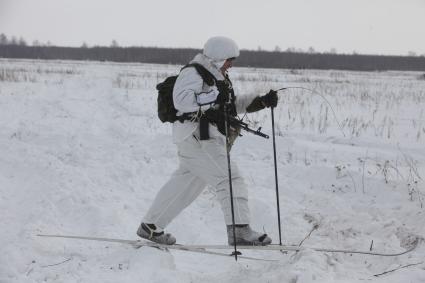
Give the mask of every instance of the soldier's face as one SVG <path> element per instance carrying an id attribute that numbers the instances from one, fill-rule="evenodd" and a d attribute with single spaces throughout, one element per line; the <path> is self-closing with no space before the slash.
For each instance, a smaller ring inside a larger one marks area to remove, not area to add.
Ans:
<path id="1" fill-rule="evenodd" d="M 221 71 L 224 73 L 225 72 L 233 66 L 233 62 L 235 58 L 230 58 L 228 59 L 227 59 L 221 68 Z"/>

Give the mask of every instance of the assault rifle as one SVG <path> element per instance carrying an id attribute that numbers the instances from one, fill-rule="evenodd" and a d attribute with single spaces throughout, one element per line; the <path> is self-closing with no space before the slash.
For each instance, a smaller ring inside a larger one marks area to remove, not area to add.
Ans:
<path id="1" fill-rule="evenodd" d="M 239 128 L 250 133 L 264 138 L 269 139 L 269 136 L 261 131 L 261 127 L 260 127 L 256 130 L 249 128 L 248 124 L 244 122 L 243 121 L 231 116 L 228 117 L 230 125 L 234 127 Z"/>
<path id="2" fill-rule="evenodd" d="M 216 110 L 212 110 L 210 109 L 206 111 L 198 118 L 200 123 L 200 132 L 201 140 L 205 139 L 209 139 L 208 130 L 208 126 L 210 122 L 215 123 L 222 134 L 225 130 L 224 125 L 225 116 L 223 112 Z M 249 128 L 248 124 L 231 115 L 227 115 L 229 126 L 235 127 L 233 128 L 237 129 L 241 129 L 255 135 L 268 139 L 269 136 L 261 131 L 261 126 L 256 130 Z M 219 128 L 222 124 L 223 128 Z"/>

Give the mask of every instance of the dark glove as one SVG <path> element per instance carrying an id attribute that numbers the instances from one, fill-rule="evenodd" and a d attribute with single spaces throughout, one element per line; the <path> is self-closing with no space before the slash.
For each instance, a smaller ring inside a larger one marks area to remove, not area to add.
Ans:
<path id="1" fill-rule="evenodd" d="M 225 80 L 221 80 L 216 82 L 216 86 L 219 91 L 219 92 L 223 92 L 227 93 L 229 88 L 228 84 Z"/>
<path id="2" fill-rule="evenodd" d="M 273 107 L 273 108 L 277 106 L 278 100 L 277 91 L 271 90 L 268 93 L 263 96 L 260 97 L 261 101 L 265 107 Z"/>
<path id="3" fill-rule="evenodd" d="M 229 97 L 229 90 L 228 86 L 225 81 L 217 81 L 216 84 L 219 94 L 217 97 L 216 104 L 223 105 L 228 101 Z"/>

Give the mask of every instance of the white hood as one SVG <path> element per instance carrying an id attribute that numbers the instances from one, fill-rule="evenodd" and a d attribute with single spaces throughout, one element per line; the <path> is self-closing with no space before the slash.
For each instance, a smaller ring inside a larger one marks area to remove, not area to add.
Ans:
<path id="1" fill-rule="evenodd" d="M 212 37 L 208 39 L 204 46 L 203 54 L 212 59 L 213 61 L 218 62 L 223 61 L 230 58 L 239 57 L 239 49 L 236 43 L 231 39 L 226 37 L 220 36 L 216 37 Z"/>
<path id="2" fill-rule="evenodd" d="M 203 54 L 197 54 L 192 61 L 189 62 L 192 63 L 197 63 L 201 65 L 207 69 L 210 73 L 214 75 L 214 77 L 218 80 L 224 80 L 224 77 L 219 68 L 217 62 L 212 59 L 208 57 Z M 222 66 L 224 64 L 223 62 Z"/>

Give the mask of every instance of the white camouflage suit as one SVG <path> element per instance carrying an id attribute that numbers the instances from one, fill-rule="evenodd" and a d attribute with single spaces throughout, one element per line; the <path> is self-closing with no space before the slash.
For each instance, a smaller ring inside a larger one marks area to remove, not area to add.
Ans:
<path id="1" fill-rule="evenodd" d="M 199 140 L 199 122 L 186 121 L 182 123 L 177 120 L 173 125 L 173 141 L 177 146 L 178 150 L 179 166 L 168 181 L 160 190 L 144 218 L 144 223 L 153 223 L 158 227 L 164 229 L 179 213 L 196 199 L 208 184 L 214 187 L 223 212 L 226 225 L 231 225 L 232 221 L 226 148 L 226 138 L 218 131 L 216 127 L 210 124 L 209 129 L 210 140 Z M 177 115 L 198 111 L 200 107 L 196 100 L 195 93 L 199 99 L 206 101 L 210 99 L 215 100 L 218 94 L 217 86 L 208 86 L 202 79 L 194 67 L 189 67 L 182 70 L 177 79 L 173 92 L 174 107 L 178 110 Z M 205 46 L 203 54 L 199 54 L 189 63 L 197 63 L 203 66 L 219 80 L 225 80 L 220 69 L 226 59 L 239 56 L 239 50 L 225 43 L 220 46 L 219 42 L 212 46 Z M 243 179 L 236 165 L 231 163 L 235 224 L 250 224 L 250 218 L 247 189 Z M 247 107 L 255 97 L 251 96 L 236 96 L 236 103 L 237 113 L 244 113 Z M 211 105 L 204 105 L 201 110 L 207 110 Z"/>

